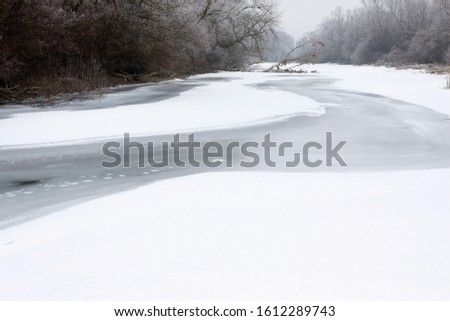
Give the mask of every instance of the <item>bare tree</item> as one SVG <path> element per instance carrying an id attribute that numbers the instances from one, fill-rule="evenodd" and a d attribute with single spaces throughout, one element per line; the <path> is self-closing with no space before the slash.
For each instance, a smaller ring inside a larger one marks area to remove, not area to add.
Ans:
<path id="1" fill-rule="evenodd" d="M 265 43 L 275 32 L 278 22 L 279 15 L 277 11 L 275 2 L 270 0 L 206 0 L 199 16 L 199 21 L 206 23 L 214 33 L 213 54 L 213 60 L 222 62 L 224 67 L 239 67 L 244 61 L 243 57 L 262 51 Z"/>

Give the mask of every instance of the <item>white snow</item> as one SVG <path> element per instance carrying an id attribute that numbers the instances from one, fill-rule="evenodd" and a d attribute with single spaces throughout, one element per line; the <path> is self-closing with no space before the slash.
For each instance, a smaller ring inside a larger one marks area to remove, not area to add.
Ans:
<path id="1" fill-rule="evenodd" d="M 384 96 L 425 107 L 446 115 L 450 116 L 450 90 L 445 90 L 447 76 L 427 73 L 425 71 L 408 69 L 400 70 L 393 68 L 373 66 L 360 66 L 330 64 L 304 65 L 301 68 L 307 71 L 318 71 L 314 76 L 332 78 L 336 81 L 333 85 L 341 89 Z M 256 65 L 251 69 L 257 71 L 264 70 L 269 68 L 274 64 L 268 63 Z"/>
<path id="2" fill-rule="evenodd" d="M 337 86 L 344 89 L 380 95 L 422 106 L 450 116 L 450 90 L 445 90 L 446 79 L 446 75 L 439 75 L 431 74 L 418 70 L 399 70 L 392 68 L 368 66 L 341 66 L 329 64 L 325 64 L 309 67 L 315 69 L 322 75 L 338 79 Z"/>
<path id="3" fill-rule="evenodd" d="M 35 145 L 74 143 L 87 140 L 91 141 L 104 138 L 122 138 L 125 132 L 135 136 L 153 135 L 167 133 L 178 133 L 210 128 L 240 126 L 257 122 L 263 122 L 279 117 L 285 117 L 297 114 L 320 115 L 324 113 L 321 105 L 311 99 L 282 91 L 257 89 L 249 86 L 265 80 L 274 78 L 278 76 L 261 73 L 246 73 L 224 72 L 219 74 L 200 75 L 204 79 L 222 77 L 227 78 L 232 81 L 216 82 L 203 82 L 203 86 L 197 87 L 182 93 L 177 97 L 157 102 L 138 105 L 121 106 L 114 108 L 106 109 L 71 111 L 57 111 L 39 112 L 18 114 L 11 118 L 0 120 L 0 146 Z M 140 88 L 139 93 L 144 89 Z"/>
<path id="4" fill-rule="evenodd" d="M 140 189 L 92 201 L 0 233 L 0 299 L 43 300 L 127 300 L 251 300 L 316 299 L 387 300 L 450 299 L 450 236 L 448 229 L 450 222 L 450 170 L 393 173 L 327 174 L 224 173 L 200 175 L 163 181 Z"/>

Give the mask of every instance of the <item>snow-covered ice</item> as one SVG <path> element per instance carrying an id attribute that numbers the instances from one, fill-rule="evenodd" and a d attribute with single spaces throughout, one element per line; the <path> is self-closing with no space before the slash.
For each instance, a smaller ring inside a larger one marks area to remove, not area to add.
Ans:
<path id="1" fill-rule="evenodd" d="M 324 111 L 323 106 L 311 99 L 280 90 L 260 90 L 251 85 L 279 78 L 279 74 L 255 72 L 224 72 L 191 77 L 190 81 L 198 80 L 201 85 L 170 99 L 138 105 L 126 105 L 105 109 L 50 111 L 18 114 L 6 119 L 0 119 L 0 146 L 37 145 L 72 143 L 110 138 L 121 138 L 125 132 L 135 136 L 185 132 L 211 128 L 239 126 L 268 121 L 273 118 L 285 117 L 303 113 L 311 115 L 321 115 Z M 429 74 L 414 70 L 398 70 L 391 68 L 364 66 L 345 66 L 329 64 L 307 66 L 307 70 L 318 70 L 318 74 L 297 75 L 300 77 L 325 77 L 335 81 L 335 86 L 343 89 L 381 95 L 426 107 L 450 116 L 450 90 L 444 90 L 445 76 Z M 137 95 L 143 95 L 144 88 L 135 89 Z M 265 64 L 252 68 L 261 70 L 269 64 Z M 227 81 L 208 81 L 219 77 Z"/>
<path id="2" fill-rule="evenodd" d="M 324 64 L 320 64 L 315 66 L 307 66 L 311 70 L 317 70 L 319 74 L 338 79 L 336 86 L 351 91 L 356 91 L 380 95 L 410 103 L 420 105 L 425 107 L 450 116 L 450 90 L 445 90 L 446 79 L 446 75 L 442 75 L 430 74 L 420 70 L 399 70 L 392 68 L 368 66 L 359 66 Z"/>
<path id="3" fill-rule="evenodd" d="M 333 86 L 353 92 L 360 92 L 383 96 L 422 106 L 450 116 L 450 90 L 445 89 L 447 79 L 447 75 L 430 74 L 422 70 L 405 69 L 401 70 L 393 68 L 376 66 L 361 66 L 329 64 L 317 64 L 298 67 L 309 72 L 316 71 L 315 76 L 320 77 L 332 78 L 335 82 Z M 250 70 L 257 71 L 266 70 L 274 64 L 268 63 L 254 65 Z"/>
<path id="4" fill-rule="evenodd" d="M 72 143 L 110 138 L 121 138 L 125 133 L 129 133 L 133 136 L 139 136 L 186 132 L 211 128 L 238 126 L 267 121 L 277 117 L 284 117 L 303 113 L 311 115 L 319 115 L 324 112 L 320 104 L 311 99 L 282 91 L 262 91 L 251 86 L 267 79 L 272 79 L 278 76 L 259 73 L 250 73 L 224 72 L 223 73 L 198 76 L 201 86 L 192 89 L 170 99 L 145 104 L 120 106 L 114 108 L 104 109 L 54 111 L 17 114 L 10 118 L 0 120 L 0 146 L 37 145 Z M 214 79 L 219 76 L 232 81 L 210 82 L 207 78 Z M 190 79 L 195 81 L 196 77 Z"/>

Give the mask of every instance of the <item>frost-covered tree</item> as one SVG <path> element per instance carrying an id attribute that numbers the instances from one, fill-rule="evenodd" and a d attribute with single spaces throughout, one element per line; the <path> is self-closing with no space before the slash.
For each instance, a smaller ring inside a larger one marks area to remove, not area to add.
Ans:
<path id="1" fill-rule="evenodd" d="M 211 54 L 207 57 L 211 63 L 221 65 L 227 68 L 235 68 L 240 66 L 245 60 L 246 56 L 257 53 L 261 53 L 265 46 L 265 43 L 270 40 L 276 29 L 278 21 L 278 14 L 275 2 L 270 0 L 204 0 L 203 4 L 203 8 L 200 12 L 199 21 L 207 25 L 207 29 L 212 32 Z"/>

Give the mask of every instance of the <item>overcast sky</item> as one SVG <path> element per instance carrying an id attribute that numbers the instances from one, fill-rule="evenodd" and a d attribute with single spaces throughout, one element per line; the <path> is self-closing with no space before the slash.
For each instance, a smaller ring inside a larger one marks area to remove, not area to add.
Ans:
<path id="1" fill-rule="evenodd" d="M 301 37 L 305 33 L 312 30 L 321 22 L 323 18 L 331 13 L 336 7 L 340 6 L 344 9 L 352 9 L 360 4 L 361 0 L 279 0 L 280 6 L 283 13 L 282 20 L 282 28 L 297 39 Z"/>

